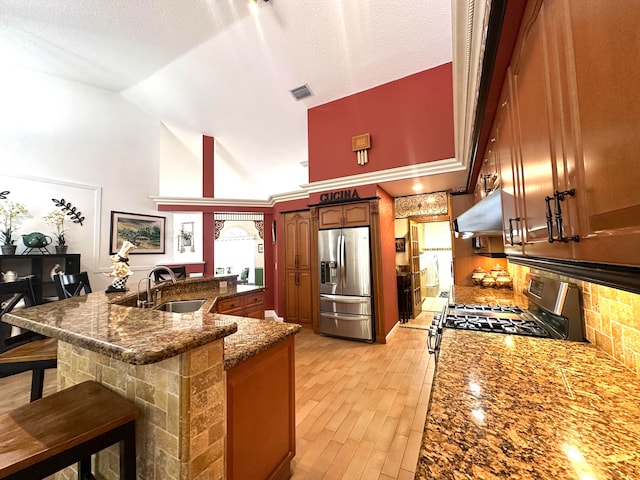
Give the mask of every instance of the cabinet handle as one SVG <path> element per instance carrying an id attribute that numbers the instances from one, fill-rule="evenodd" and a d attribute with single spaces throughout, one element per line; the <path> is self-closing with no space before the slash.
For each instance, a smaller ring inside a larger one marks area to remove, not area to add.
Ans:
<path id="1" fill-rule="evenodd" d="M 559 191 L 556 190 L 554 193 L 555 205 L 555 215 L 556 227 L 558 234 L 558 238 L 555 240 L 565 243 L 572 241 L 579 242 L 579 235 L 571 236 L 564 236 L 563 229 L 563 222 L 561 206 L 560 202 L 564 200 L 566 196 L 575 196 L 575 189 L 569 189 L 571 190 Z"/>
<path id="2" fill-rule="evenodd" d="M 510 218 L 508 219 L 509 225 L 509 234 L 510 244 L 511 246 L 518 245 L 522 245 L 522 242 L 514 242 L 513 223 L 511 222 L 518 222 L 520 221 L 520 217 L 516 217 L 514 218 Z"/>
<path id="3" fill-rule="evenodd" d="M 296 254 L 294 258 L 294 264 L 295 268 L 298 268 L 299 266 L 299 254 Z"/>
<path id="4" fill-rule="evenodd" d="M 481 177 L 483 177 L 483 187 L 484 193 L 490 193 L 493 189 L 487 186 L 487 180 L 491 179 L 493 183 L 494 181 L 495 183 L 496 175 L 494 174 L 485 174 Z"/>
<path id="5" fill-rule="evenodd" d="M 553 221 L 550 203 L 550 201 L 554 198 L 549 196 L 545 196 L 546 223 L 548 236 L 548 242 L 552 244 L 555 240 L 553 236 Z"/>

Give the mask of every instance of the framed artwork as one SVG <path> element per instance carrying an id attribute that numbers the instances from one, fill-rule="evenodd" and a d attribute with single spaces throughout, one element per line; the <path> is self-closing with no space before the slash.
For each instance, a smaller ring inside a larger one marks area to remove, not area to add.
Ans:
<path id="1" fill-rule="evenodd" d="M 258 244 L 258 253 L 263 253 L 264 251 L 264 245 L 262 244 Z"/>
<path id="2" fill-rule="evenodd" d="M 110 254 L 114 254 L 118 252 L 123 242 L 127 240 L 136 245 L 136 249 L 132 250 L 130 254 L 165 254 L 165 229 L 166 217 L 111 211 L 111 217 L 110 240 Z"/>
<path id="3" fill-rule="evenodd" d="M 395 251 L 398 252 L 405 252 L 406 249 L 405 238 L 395 238 Z"/>

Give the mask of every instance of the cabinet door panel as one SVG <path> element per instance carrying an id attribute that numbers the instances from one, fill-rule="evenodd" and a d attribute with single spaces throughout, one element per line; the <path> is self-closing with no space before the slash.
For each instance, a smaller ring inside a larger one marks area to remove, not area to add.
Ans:
<path id="1" fill-rule="evenodd" d="M 284 217 L 285 247 L 285 269 L 295 268 L 295 261 L 297 253 L 297 227 L 296 214 L 285 214 Z"/>
<path id="2" fill-rule="evenodd" d="M 343 215 L 342 206 L 338 205 L 339 206 L 334 206 L 322 207 L 318 209 L 319 223 L 319 228 L 323 229 L 332 228 L 338 228 L 342 226 L 342 219 Z"/>
<path id="3" fill-rule="evenodd" d="M 312 321 L 312 311 L 311 282 L 312 280 L 310 271 L 300 271 L 298 276 L 299 280 L 298 291 L 298 322 L 307 325 L 311 325 Z"/>
<path id="4" fill-rule="evenodd" d="M 311 226 L 309 215 L 304 218 L 299 218 L 296 225 L 297 233 L 297 253 L 298 257 L 297 262 L 297 268 L 303 269 L 307 269 L 311 268 L 311 255 L 310 250 L 311 240 L 310 236 Z"/>
<path id="5" fill-rule="evenodd" d="M 552 136 L 550 120 L 550 99 L 548 94 L 549 82 L 548 72 L 545 68 L 545 55 L 541 32 L 539 17 L 531 26 L 522 48 L 519 62 L 514 69 L 514 102 L 516 106 L 520 157 L 522 162 L 522 184 L 523 215 L 522 221 L 525 228 L 525 239 L 524 252 L 528 255 L 567 258 L 571 256 L 570 244 L 556 243 L 549 243 L 546 219 L 546 206 L 545 197 L 552 196 L 558 183 L 556 168 L 555 152 L 552 147 Z"/>
<path id="6" fill-rule="evenodd" d="M 515 148 L 515 139 L 513 133 L 513 126 L 512 105 L 510 93 L 510 78 L 507 74 L 496 122 L 496 144 L 495 149 L 500 171 L 500 182 L 502 190 L 503 237 L 506 253 L 513 254 L 522 254 L 521 207 L 519 201 L 521 197 L 520 187 L 521 183 L 520 175 L 521 169 L 520 159 Z"/>
<path id="7" fill-rule="evenodd" d="M 288 270 L 285 274 L 285 320 L 289 322 L 297 322 L 298 316 L 298 287 L 297 282 L 298 272 Z"/>
<path id="8" fill-rule="evenodd" d="M 556 21 L 570 26 L 572 43 L 565 46 L 574 55 L 575 79 L 576 116 L 579 120 L 576 132 L 581 141 L 582 151 L 577 160 L 574 172 L 580 208 L 577 212 L 579 220 L 581 240 L 574 248 L 577 259 L 619 264 L 640 265 L 640 171 L 637 160 L 640 144 L 638 129 L 640 122 L 640 62 L 638 58 L 638 26 L 640 22 L 640 10 L 637 0 L 616 0 L 615 6 L 595 0 L 563 1 L 554 0 L 551 4 L 557 10 L 552 13 L 564 16 Z"/>
<path id="9" fill-rule="evenodd" d="M 344 226 L 366 226 L 370 224 L 369 217 L 369 203 L 356 203 L 354 204 L 345 204 L 343 208 Z"/>

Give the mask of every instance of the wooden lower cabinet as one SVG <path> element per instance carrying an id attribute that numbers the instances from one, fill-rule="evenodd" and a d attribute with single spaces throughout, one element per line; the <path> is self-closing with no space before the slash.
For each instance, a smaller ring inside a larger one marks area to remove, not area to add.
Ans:
<path id="1" fill-rule="evenodd" d="M 225 298 L 218 301 L 216 309 L 217 313 L 253 318 L 260 319 L 264 319 L 264 293 L 261 291 L 237 295 L 230 298 Z"/>
<path id="2" fill-rule="evenodd" d="M 227 462 L 227 480 L 280 480 L 288 479 L 290 475 L 290 463 L 295 455 L 295 392 L 294 337 L 290 336 L 286 340 L 227 371 Z"/>
<path id="3" fill-rule="evenodd" d="M 312 327 L 312 279 L 310 270 L 291 270 L 286 272 L 285 277 L 286 286 L 285 301 L 285 307 L 286 309 L 285 318 L 286 322 L 297 323 L 308 327 Z"/>

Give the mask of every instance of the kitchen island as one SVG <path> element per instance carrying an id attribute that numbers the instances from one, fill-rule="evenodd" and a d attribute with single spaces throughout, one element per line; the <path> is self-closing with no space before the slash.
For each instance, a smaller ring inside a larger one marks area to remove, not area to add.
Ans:
<path id="1" fill-rule="evenodd" d="M 636 478 L 640 468 L 640 382 L 638 377 L 604 353 L 587 343 L 449 329 L 445 329 L 437 364 L 416 478 L 423 479 L 494 479 L 498 478 L 599 480 Z"/>
<path id="2" fill-rule="evenodd" d="M 257 361 L 271 350 L 286 342 L 292 343 L 292 336 L 300 330 L 299 326 L 212 313 L 218 300 L 261 290 L 261 287 L 241 286 L 228 282 L 226 288 L 215 278 L 195 278 L 181 281 L 174 285 L 167 281 L 160 286 L 156 305 L 175 300 L 203 299 L 205 303 L 196 311 L 188 313 L 174 313 L 136 307 L 137 293 L 95 293 L 12 312 L 3 318 L 9 323 L 58 339 L 58 390 L 88 380 L 95 380 L 134 402 L 142 412 L 136 428 L 138 478 L 151 480 L 170 479 L 225 479 L 226 413 L 226 387 L 227 370 L 232 370 L 251 360 Z M 110 448 L 95 456 L 96 469 L 103 478 L 117 478 L 118 448 Z M 73 478 L 69 468 L 55 477 L 62 479 Z"/>

